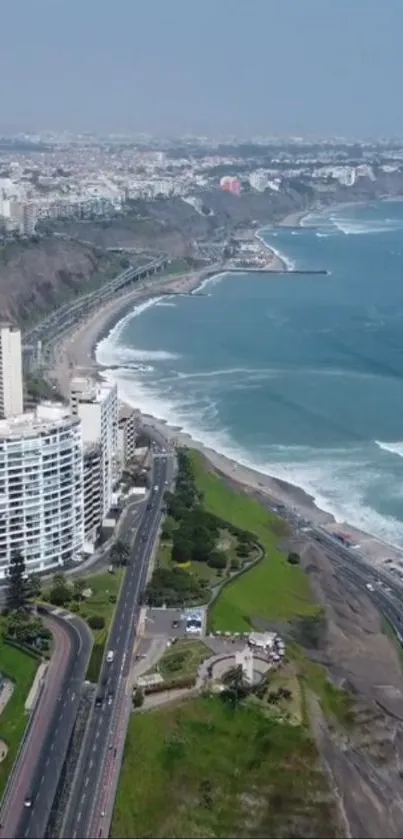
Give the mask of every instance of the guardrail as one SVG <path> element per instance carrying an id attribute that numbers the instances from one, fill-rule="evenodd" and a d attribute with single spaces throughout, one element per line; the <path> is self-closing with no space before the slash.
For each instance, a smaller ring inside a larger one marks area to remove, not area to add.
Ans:
<path id="1" fill-rule="evenodd" d="M 34 702 L 33 707 L 29 713 L 29 718 L 26 725 L 23 736 L 21 740 L 14 760 L 12 769 L 8 778 L 0 803 L 0 814 L 3 807 L 6 804 L 9 791 L 13 784 L 19 761 L 34 721 L 35 716 L 44 688 L 44 680 L 42 680 L 40 685 Z"/>
<path id="2" fill-rule="evenodd" d="M 116 292 L 122 289 L 137 278 L 144 276 L 150 271 L 156 271 L 168 261 L 166 257 L 161 257 L 150 262 L 142 266 L 133 266 L 127 269 L 112 279 L 96 290 L 80 296 L 69 303 L 63 305 L 46 317 L 38 324 L 23 334 L 24 343 L 38 339 L 39 335 L 46 329 L 56 326 L 59 318 L 67 317 L 75 312 L 80 310 L 88 304 L 96 304 L 102 300 L 106 300 Z"/>

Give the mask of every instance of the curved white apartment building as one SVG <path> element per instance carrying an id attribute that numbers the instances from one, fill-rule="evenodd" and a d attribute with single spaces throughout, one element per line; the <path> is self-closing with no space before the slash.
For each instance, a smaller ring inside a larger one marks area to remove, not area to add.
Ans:
<path id="1" fill-rule="evenodd" d="M 64 407 L 48 404 L 37 407 L 36 411 L 0 421 L 0 578 L 5 578 L 12 553 L 20 551 L 25 560 L 27 573 L 64 565 L 69 560 L 78 561 L 82 556 L 84 543 L 83 466 L 83 451 L 80 419 L 69 415 Z"/>

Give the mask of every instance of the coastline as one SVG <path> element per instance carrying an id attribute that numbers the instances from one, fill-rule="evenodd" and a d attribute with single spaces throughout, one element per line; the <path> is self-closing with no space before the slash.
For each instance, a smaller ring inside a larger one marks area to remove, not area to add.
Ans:
<path id="1" fill-rule="evenodd" d="M 343 534 L 371 563 L 378 564 L 388 559 L 401 559 L 401 551 L 371 535 L 355 528 L 345 522 L 337 522 L 333 515 L 318 507 L 314 498 L 298 486 L 276 478 L 234 460 L 191 437 L 184 429 L 171 426 L 162 418 L 143 414 L 144 420 L 158 428 L 174 443 L 194 448 L 201 452 L 216 471 L 245 491 L 259 497 L 268 504 L 285 507 L 294 515 L 325 529 L 331 533 Z M 97 363 L 95 355 L 97 346 L 126 317 L 131 317 L 134 307 L 171 292 L 189 293 L 201 289 L 215 277 L 226 273 L 225 269 L 206 277 L 206 270 L 179 277 L 167 277 L 144 282 L 122 297 L 103 306 L 58 343 L 55 348 L 55 362 L 49 376 L 56 381 L 62 394 L 66 396 L 72 368 L 102 377 L 102 366 Z M 266 249 L 273 254 L 270 264 L 273 271 L 287 271 L 290 267 L 286 260 L 262 239 Z M 287 217 L 285 226 L 296 226 L 296 214 Z M 299 215 L 299 222 L 307 212 Z M 132 405 L 140 410 L 142 405 Z M 258 231 L 255 235 L 261 238 Z"/>

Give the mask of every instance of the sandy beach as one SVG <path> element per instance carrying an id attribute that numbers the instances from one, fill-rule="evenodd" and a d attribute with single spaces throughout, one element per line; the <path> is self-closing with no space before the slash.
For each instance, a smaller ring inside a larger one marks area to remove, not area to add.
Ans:
<path id="1" fill-rule="evenodd" d="M 345 522 L 336 522 L 333 516 L 317 507 L 313 499 L 301 488 L 254 470 L 206 447 L 203 443 L 192 438 L 182 429 L 168 426 L 163 418 L 145 416 L 145 421 L 158 427 L 168 439 L 180 445 L 185 445 L 199 450 L 219 473 L 237 484 L 245 491 L 265 497 L 270 505 L 281 505 L 312 524 L 326 528 L 328 532 L 343 533 L 364 557 L 375 564 L 383 564 L 387 559 L 394 564 L 399 567 L 402 560 L 402 552 L 362 531 L 355 529 Z M 188 292 L 196 290 L 206 278 L 206 271 L 191 273 L 185 276 L 156 278 L 145 282 L 123 296 L 104 305 L 82 322 L 70 333 L 64 336 L 54 349 L 54 364 L 48 375 L 56 382 L 63 396 L 68 396 L 70 376 L 78 371 L 94 375 L 102 375 L 102 370 L 95 360 L 95 349 L 100 340 L 107 335 L 111 328 L 138 304 L 152 297 L 157 297 L 162 293 Z M 276 254 L 272 253 L 271 265 L 273 270 L 284 270 L 284 264 Z M 142 405 L 132 405 L 140 409 Z"/>

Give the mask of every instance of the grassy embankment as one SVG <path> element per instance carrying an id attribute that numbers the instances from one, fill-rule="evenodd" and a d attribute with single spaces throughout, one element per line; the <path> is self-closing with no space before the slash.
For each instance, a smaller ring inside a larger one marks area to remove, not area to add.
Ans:
<path id="1" fill-rule="evenodd" d="M 155 836 L 176 837 L 194 836 L 216 837 L 281 836 L 336 836 L 333 805 L 325 777 L 320 768 L 315 746 L 304 728 L 286 723 L 280 724 L 262 713 L 259 707 L 249 704 L 233 707 L 215 696 L 191 700 L 177 707 L 133 716 L 130 726 L 111 833 L 113 838 Z"/>
<path id="2" fill-rule="evenodd" d="M 225 520 L 254 534 L 263 548 L 265 556 L 256 566 L 226 586 L 211 609 L 210 622 L 212 630 L 248 632 L 256 618 L 264 621 L 289 620 L 298 616 L 312 616 L 318 612 L 318 606 L 314 603 L 307 576 L 300 568 L 289 564 L 286 557 L 278 548 L 278 543 L 286 533 L 284 524 L 253 499 L 230 488 L 217 476 L 206 468 L 202 456 L 196 452 L 191 453 L 198 488 L 202 490 L 206 509 Z"/>
<path id="3" fill-rule="evenodd" d="M 158 664 L 158 670 L 163 678 L 167 680 L 191 676 L 196 676 L 200 665 L 204 660 L 212 655 L 211 651 L 203 642 L 192 639 L 182 639 L 167 649 Z"/>
<path id="4" fill-rule="evenodd" d="M 28 721 L 28 715 L 25 711 L 24 706 L 38 666 L 39 660 L 7 644 L 0 637 L 0 668 L 1 674 L 11 680 L 14 684 L 14 690 L 12 696 L 0 716 L 0 739 L 4 741 L 8 748 L 7 756 L 0 764 L 0 797 L 2 795 Z"/>

